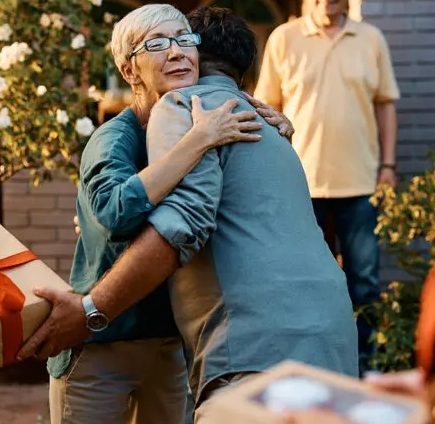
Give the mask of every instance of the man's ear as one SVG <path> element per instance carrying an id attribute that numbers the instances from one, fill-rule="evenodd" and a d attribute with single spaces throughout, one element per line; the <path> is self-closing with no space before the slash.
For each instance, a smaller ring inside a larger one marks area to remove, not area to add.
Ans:
<path id="1" fill-rule="evenodd" d="M 139 84 L 141 80 L 139 76 L 135 70 L 131 60 L 128 61 L 121 66 L 121 71 L 122 75 L 124 78 L 131 86 Z"/>

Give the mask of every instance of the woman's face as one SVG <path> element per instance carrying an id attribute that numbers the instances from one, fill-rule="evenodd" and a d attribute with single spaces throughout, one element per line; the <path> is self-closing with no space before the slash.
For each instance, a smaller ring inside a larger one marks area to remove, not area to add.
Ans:
<path id="1" fill-rule="evenodd" d="M 176 42 L 172 40 L 170 48 L 165 50 L 154 52 L 150 52 L 144 49 L 131 58 L 132 64 L 132 71 L 137 79 L 145 86 L 147 92 L 151 92 L 159 98 L 168 91 L 193 85 L 197 83 L 199 73 L 198 68 L 198 52 L 196 47 L 180 47 Z M 145 36 L 144 41 L 159 37 L 173 37 L 190 32 L 183 23 L 177 20 L 169 20 L 161 23 L 149 31 Z"/>

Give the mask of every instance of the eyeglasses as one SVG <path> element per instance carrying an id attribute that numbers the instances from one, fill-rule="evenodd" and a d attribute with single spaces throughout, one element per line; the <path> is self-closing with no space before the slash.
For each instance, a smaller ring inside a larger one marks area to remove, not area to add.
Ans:
<path id="1" fill-rule="evenodd" d="M 160 37 L 144 41 L 143 45 L 137 49 L 133 51 L 130 55 L 130 59 L 143 49 L 150 52 L 156 52 L 165 50 L 170 48 L 172 44 L 172 40 L 176 42 L 178 46 L 183 47 L 192 47 L 201 44 L 201 36 L 197 33 L 188 33 L 173 37 Z"/>

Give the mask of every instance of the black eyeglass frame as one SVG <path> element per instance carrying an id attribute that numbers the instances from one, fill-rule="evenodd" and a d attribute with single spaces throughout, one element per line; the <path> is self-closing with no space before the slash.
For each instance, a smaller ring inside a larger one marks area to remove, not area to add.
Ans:
<path id="1" fill-rule="evenodd" d="M 201 44 L 201 37 L 199 33 L 191 32 L 193 33 L 189 33 L 181 34 L 175 37 L 157 37 L 149 40 L 145 40 L 141 46 L 135 50 L 130 54 L 129 59 L 130 59 L 143 49 L 144 49 L 149 52 L 158 52 L 163 51 L 169 49 L 172 45 L 172 41 L 176 42 L 178 46 L 182 48 L 185 47 L 193 47 L 197 46 Z M 151 50 L 147 47 L 147 43 L 151 42 L 158 39 L 165 39 L 169 40 L 169 44 L 168 47 L 163 48 L 155 50 Z M 196 39 L 196 43 L 188 46 L 181 46 L 177 38 L 182 37 L 188 35 L 194 35 Z"/>

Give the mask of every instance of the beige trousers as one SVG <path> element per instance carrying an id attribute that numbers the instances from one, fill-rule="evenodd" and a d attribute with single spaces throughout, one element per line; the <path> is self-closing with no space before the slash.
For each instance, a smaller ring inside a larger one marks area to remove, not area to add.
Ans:
<path id="1" fill-rule="evenodd" d="M 72 359 L 70 366 L 65 375 L 58 379 L 50 378 L 50 410 L 51 424 L 183 424 L 185 419 L 185 410 L 187 382 L 185 363 L 180 340 L 176 338 L 165 338 L 85 345 Z"/>

